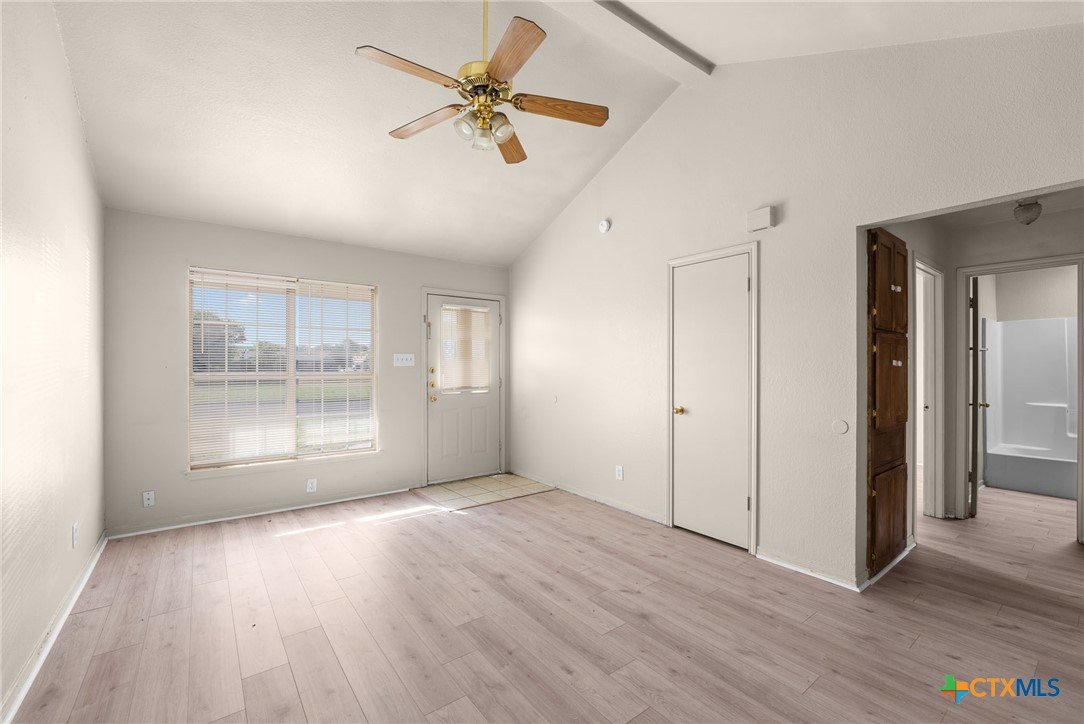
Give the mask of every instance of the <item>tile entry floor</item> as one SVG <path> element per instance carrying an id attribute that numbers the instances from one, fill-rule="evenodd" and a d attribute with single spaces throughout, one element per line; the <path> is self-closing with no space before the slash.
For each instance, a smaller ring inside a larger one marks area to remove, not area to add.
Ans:
<path id="1" fill-rule="evenodd" d="M 472 478 L 458 481 L 426 486 L 413 491 L 446 508 L 452 510 L 459 510 L 547 491 L 554 487 L 509 473 Z"/>

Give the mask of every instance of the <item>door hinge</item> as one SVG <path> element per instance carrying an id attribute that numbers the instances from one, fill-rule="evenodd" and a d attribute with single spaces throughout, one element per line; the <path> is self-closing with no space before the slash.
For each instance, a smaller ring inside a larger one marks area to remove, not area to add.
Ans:
<path id="1" fill-rule="evenodd" d="M 877 413 L 876 409 L 872 409 L 874 410 L 871 410 L 871 417 L 875 418 L 877 417 Z"/>
<path id="2" fill-rule="evenodd" d="M 876 251 L 878 247 L 877 243 L 875 242 L 871 244 L 871 246 L 870 250 L 872 251 Z"/>
<path id="3" fill-rule="evenodd" d="M 872 345 L 871 350 L 873 354 L 876 354 L 877 352 L 877 347 L 876 345 Z"/>
<path id="4" fill-rule="evenodd" d="M 877 316 L 877 311 L 876 307 L 874 307 L 870 309 L 871 316 Z"/>
<path id="5" fill-rule="evenodd" d="M 430 322 L 426 322 L 426 330 L 427 340 L 431 340 L 431 324 Z"/>
<path id="6" fill-rule="evenodd" d="M 751 292 L 751 277 L 747 277 L 747 291 Z"/>
<path id="7" fill-rule="evenodd" d="M 751 497 L 747 497 L 747 511 L 751 511 Z"/>
<path id="8" fill-rule="evenodd" d="M 503 315 L 498 315 L 499 325 L 503 325 Z"/>
<path id="9" fill-rule="evenodd" d="M 968 304 L 968 308 L 975 308 L 975 298 L 973 297 L 969 297 Z"/>
<path id="10" fill-rule="evenodd" d="M 876 554 L 871 552 L 870 556 L 872 561 L 876 562 L 877 558 Z"/>

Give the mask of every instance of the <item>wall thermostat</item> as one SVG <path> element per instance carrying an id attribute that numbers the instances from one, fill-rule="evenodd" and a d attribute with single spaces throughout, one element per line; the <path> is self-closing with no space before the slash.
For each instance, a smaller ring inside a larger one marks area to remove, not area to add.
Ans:
<path id="1" fill-rule="evenodd" d="M 606 233 L 610 230 L 611 226 L 611 221 L 608 219 L 604 219 L 598 223 L 598 228 L 600 233 Z"/>

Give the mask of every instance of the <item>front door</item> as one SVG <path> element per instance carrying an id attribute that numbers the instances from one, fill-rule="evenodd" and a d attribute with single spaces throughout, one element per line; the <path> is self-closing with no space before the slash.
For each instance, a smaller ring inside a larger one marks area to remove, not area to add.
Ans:
<path id="1" fill-rule="evenodd" d="M 751 384 L 750 253 L 743 253 L 677 265 L 672 268 L 673 524 L 746 549 L 749 545 L 751 480 Z"/>
<path id="2" fill-rule="evenodd" d="M 500 335 L 501 323 L 500 302 L 492 300 L 429 294 L 427 298 L 427 438 L 428 482 L 443 482 L 500 472 Z"/>

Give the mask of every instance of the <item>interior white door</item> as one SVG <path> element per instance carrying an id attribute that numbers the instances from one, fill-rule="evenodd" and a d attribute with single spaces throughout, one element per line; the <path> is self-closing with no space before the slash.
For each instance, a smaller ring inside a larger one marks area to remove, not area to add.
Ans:
<path id="1" fill-rule="evenodd" d="M 427 436 L 428 482 L 443 482 L 500 472 L 500 339 L 501 319 L 499 301 L 429 294 L 427 298 Z"/>
<path id="2" fill-rule="evenodd" d="M 751 472 L 750 254 L 745 253 L 672 267 L 672 284 L 673 524 L 745 548 L 749 547 Z"/>

